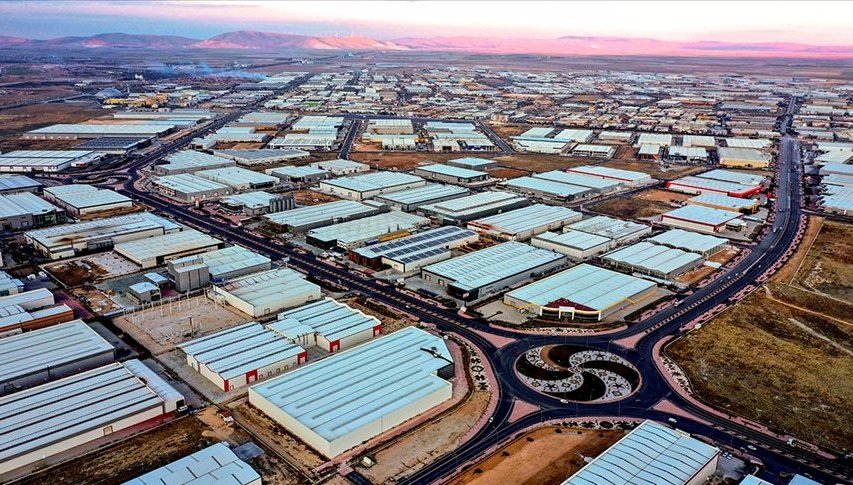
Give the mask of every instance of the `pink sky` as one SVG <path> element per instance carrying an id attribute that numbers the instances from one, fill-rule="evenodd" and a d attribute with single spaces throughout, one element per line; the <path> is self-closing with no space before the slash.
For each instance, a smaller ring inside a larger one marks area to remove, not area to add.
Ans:
<path id="1" fill-rule="evenodd" d="M 450 36 L 454 35 L 551 38 L 570 35 L 589 36 L 649 37 L 666 40 L 716 40 L 730 42 L 792 42 L 823 45 L 853 45 L 853 29 L 849 26 L 853 13 L 853 2 L 638 2 L 591 2 L 457 1 L 341 2 L 275 2 L 255 0 L 141 1 L 83 1 L 74 2 L 54 1 L 0 3 L 0 16 L 6 19 L 0 33 L 23 36 L 28 31 L 39 37 L 70 35 L 88 35 L 109 31 L 184 35 L 198 37 L 208 37 L 224 31 L 246 29 L 321 35 L 354 34 L 384 39 L 413 36 Z M 66 20 L 58 23 L 51 20 L 55 15 Z"/>

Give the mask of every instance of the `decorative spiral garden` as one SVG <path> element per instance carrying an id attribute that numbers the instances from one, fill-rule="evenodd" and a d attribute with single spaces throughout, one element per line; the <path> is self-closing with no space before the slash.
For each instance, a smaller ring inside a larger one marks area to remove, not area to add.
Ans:
<path id="1" fill-rule="evenodd" d="M 568 401 L 589 403 L 614 401 L 625 398 L 636 390 L 640 382 L 640 374 L 630 363 L 621 357 L 609 352 L 573 345 L 552 345 L 529 350 L 516 361 L 516 369 L 521 378 L 531 387 L 540 392 Z"/>

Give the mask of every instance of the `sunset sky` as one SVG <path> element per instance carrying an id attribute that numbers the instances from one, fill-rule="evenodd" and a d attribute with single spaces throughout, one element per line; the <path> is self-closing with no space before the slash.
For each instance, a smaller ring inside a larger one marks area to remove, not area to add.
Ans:
<path id="1" fill-rule="evenodd" d="M 853 3 L 843 2 L 494 2 L 407 1 L 391 2 L 272 2 L 251 0 L 195 1 L 154 0 L 150 1 L 53 1 L 31 2 L 7 0 L 0 4 L 0 34 L 30 38 L 43 38 L 111 32 L 169 34 L 206 38 L 223 32 L 245 29 L 315 35 L 362 35 L 379 39 L 457 35 L 515 37 L 603 36 L 646 37 L 667 40 L 717 40 L 729 42 L 791 42 L 825 45 L 852 45 L 853 35 L 850 20 L 853 16 Z"/>

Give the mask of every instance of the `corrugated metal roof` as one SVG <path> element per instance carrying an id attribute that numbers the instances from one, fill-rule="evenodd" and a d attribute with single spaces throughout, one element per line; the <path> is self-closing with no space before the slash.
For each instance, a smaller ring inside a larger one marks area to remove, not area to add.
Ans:
<path id="1" fill-rule="evenodd" d="M 597 190 L 612 189 L 617 188 L 623 184 L 617 181 L 588 176 L 576 173 L 556 170 L 532 175 L 534 178 L 550 180 L 581 187 L 586 187 Z"/>
<path id="2" fill-rule="evenodd" d="M 606 237 L 613 239 L 618 239 L 642 231 L 649 230 L 649 226 L 631 221 L 617 219 L 604 216 L 595 216 L 570 225 L 567 228 L 579 231 Z"/>
<path id="3" fill-rule="evenodd" d="M 413 257 L 436 248 L 447 248 L 452 242 L 478 236 L 475 232 L 455 226 L 444 226 L 415 234 L 384 243 L 376 244 L 355 249 L 356 253 L 366 258 L 386 257 L 395 260 Z"/>
<path id="4" fill-rule="evenodd" d="M 427 203 L 434 200 L 448 198 L 456 196 L 460 197 L 470 192 L 465 188 L 453 185 L 447 185 L 431 183 L 427 183 L 425 186 L 393 192 L 379 196 L 375 199 L 409 206 L 416 205 L 420 203 Z"/>
<path id="5" fill-rule="evenodd" d="M 124 483 L 123 485 L 204 485 L 208 484 L 231 485 L 246 485 L 261 479 L 260 475 L 246 463 L 241 460 L 223 443 L 217 443 Z"/>
<path id="6" fill-rule="evenodd" d="M 304 279 L 302 274 L 293 270 L 285 268 L 277 268 L 235 279 L 221 286 L 222 290 L 257 308 L 275 308 L 274 303 L 282 301 L 297 295 L 304 295 L 304 301 L 310 300 L 320 296 L 320 287 Z"/>
<path id="7" fill-rule="evenodd" d="M 162 186 L 180 193 L 191 194 L 213 191 L 225 191 L 231 189 L 227 185 L 191 174 L 187 173 L 183 174 L 169 175 L 154 178 L 152 183 Z"/>
<path id="8" fill-rule="evenodd" d="M 700 253 L 701 254 L 728 243 L 728 240 L 704 234 L 696 233 L 679 229 L 672 229 L 648 239 L 647 241 L 688 251 Z"/>
<path id="9" fill-rule="evenodd" d="M 148 212 L 126 215 L 52 227 L 26 232 L 26 236 L 38 241 L 47 248 L 54 248 L 65 245 L 78 244 L 89 240 L 110 238 L 120 235 L 158 228 L 163 228 L 165 232 L 181 228 L 181 226 L 169 220 Z"/>
<path id="10" fill-rule="evenodd" d="M 115 246 L 115 251 L 136 262 L 140 262 L 156 257 L 196 250 L 201 250 L 205 248 L 221 244 L 222 241 L 194 229 L 188 229 L 183 231 L 120 243 Z"/>
<path id="11" fill-rule="evenodd" d="M 488 176 L 488 173 L 464 168 L 441 164 L 431 164 L 429 165 L 419 166 L 415 168 L 415 170 L 428 172 L 441 175 L 445 175 L 465 179 L 467 179 Z"/>
<path id="12" fill-rule="evenodd" d="M 530 231 L 543 226 L 549 226 L 556 223 L 566 224 L 582 219 L 582 214 L 564 207 L 541 204 L 536 204 L 514 210 L 469 222 L 469 228 L 474 227 L 496 231 L 506 234 L 515 235 L 526 231 Z"/>
<path id="13" fill-rule="evenodd" d="M 603 260 L 654 273 L 669 274 L 686 266 L 701 264 L 703 258 L 698 254 L 643 241 L 607 254 L 602 257 Z"/>
<path id="14" fill-rule="evenodd" d="M 716 209 L 708 207 L 696 205 L 687 205 L 668 212 L 662 215 L 665 218 L 673 218 L 713 225 L 719 225 L 740 217 L 739 213 Z"/>
<path id="15" fill-rule="evenodd" d="M 276 224 L 290 226 L 295 228 L 316 224 L 325 221 L 331 224 L 334 219 L 347 217 L 348 218 L 362 214 L 373 212 L 377 209 L 356 201 L 344 200 L 304 207 L 286 211 L 269 214 L 263 217 Z"/>
<path id="16" fill-rule="evenodd" d="M 518 189 L 535 191 L 554 196 L 563 197 L 572 197 L 592 192 L 590 188 L 536 177 L 525 176 L 509 180 L 505 184 L 506 186 Z"/>
<path id="17" fill-rule="evenodd" d="M 358 243 L 395 232 L 410 230 L 430 224 L 429 219 L 424 217 L 397 211 L 392 211 L 373 216 L 310 230 L 307 234 L 312 238 L 323 241 L 335 241 L 339 244 L 345 245 Z"/>
<path id="18" fill-rule="evenodd" d="M 380 171 L 366 174 L 349 177 L 344 177 L 323 181 L 322 184 L 329 185 L 358 192 L 365 192 L 377 190 L 424 181 L 421 177 L 401 172 L 384 172 Z"/>
<path id="19" fill-rule="evenodd" d="M 310 327 L 317 333 L 324 336 L 330 342 L 371 330 L 382 323 L 377 318 L 363 313 L 346 305 L 329 298 L 318 301 L 277 314 L 279 322 L 287 320 L 297 322 L 302 325 Z M 278 322 L 267 325 L 272 329 L 276 331 Z"/>
<path id="20" fill-rule="evenodd" d="M 575 230 L 568 230 L 561 234 L 550 232 L 546 232 L 534 237 L 533 241 L 540 240 L 563 246 L 584 250 L 610 243 L 611 239 L 607 237 Z"/>

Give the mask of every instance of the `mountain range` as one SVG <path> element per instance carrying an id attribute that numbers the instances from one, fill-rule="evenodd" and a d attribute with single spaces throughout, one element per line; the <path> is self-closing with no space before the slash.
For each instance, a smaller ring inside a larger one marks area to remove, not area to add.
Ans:
<path id="1" fill-rule="evenodd" d="M 378 40 L 360 36 L 316 36 L 250 31 L 236 31 L 217 35 L 207 39 L 195 39 L 181 36 L 110 33 L 84 37 L 63 37 L 51 39 L 30 39 L 0 36 L 0 48 L 25 49 L 106 49 L 111 48 L 169 50 L 184 49 L 255 50 L 264 51 L 286 49 L 334 50 L 345 51 L 443 51 L 488 54 L 574 55 L 651 55 L 674 56 L 832 58 L 840 59 L 853 58 L 853 46 L 818 46 L 795 43 L 763 43 L 715 41 L 670 41 L 646 38 L 633 38 L 594 36 L 568 36 L 550 39 L 479 37 L 414 37 L 389 40 Z"/>

